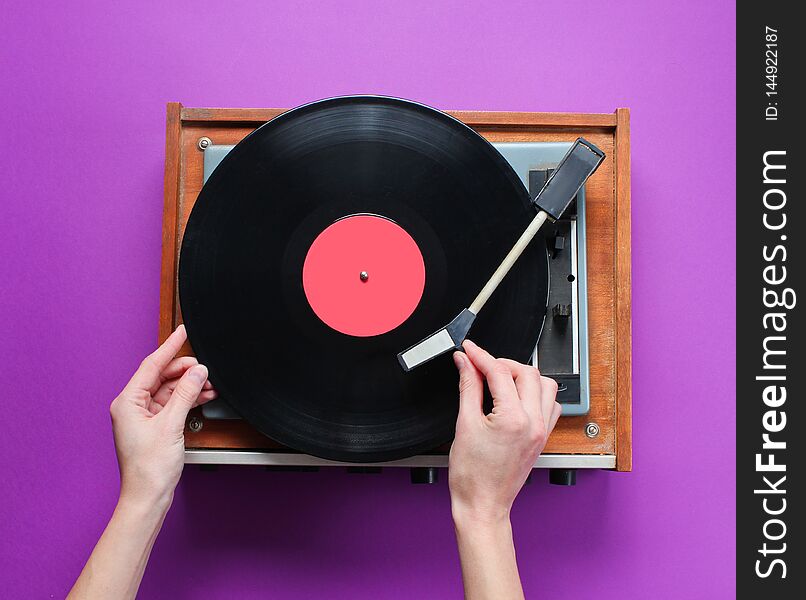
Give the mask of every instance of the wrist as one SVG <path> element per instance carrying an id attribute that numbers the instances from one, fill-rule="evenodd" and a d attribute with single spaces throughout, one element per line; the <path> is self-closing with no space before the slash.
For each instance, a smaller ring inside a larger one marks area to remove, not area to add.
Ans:
<path id="1" fill-rule="evenodd" d="M 173 492 L 169 491 L 153 490 L 149 491 L 141 490 L 132 490 L 125 486 L 121 486 L 121 491 L 116 509 L 116 512 L 121 511 L 128 514 L 141 515 L 155 515 L 161 518 L 167 513 L 172 503 L 173 497 Z"/>
<path id="2" fill-rule="evenodd" d="M 482 507 L 465 505 L 461 503 L 452 502 L 452 516 L 456 530 L 460 533 L 465 531 L 486 532 L 491 532 L 503 530 L 511 530 L 510 517 L 510 511 L 508 507 L 502 507 L 490 506 Z"/>
<path id="3" fill-rule="evenodd" d="M 481 515 L 462 513 L 454 516 L 455 533 L 460 549 L 465 548 L 471 548 L 491 550 L 495 549 L 502 550 L 506 548 L 514 549 L 513 533 L 509 514 L 498 514 L 494 516 L 485 513 Z"/>

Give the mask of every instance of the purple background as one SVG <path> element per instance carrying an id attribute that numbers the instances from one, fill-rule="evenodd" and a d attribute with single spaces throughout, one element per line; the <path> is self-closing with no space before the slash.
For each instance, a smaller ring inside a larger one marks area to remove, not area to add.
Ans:
<path id="1" fill-rule="evenodd" d="M 156 338 L 159 290 L 165 102 L 176 99 L 188 106 L 291 106 L 330 95 L 365 92 L 404 96 L 442 108 L 609 112 L 622 105 L 632 108 L 634 473 L 581 472 L 577 488 L 548 487 L 541 477 L 521 494 L 512 514 L 526 595 L 555 598 L 724 598 L 734 596 L 735 92 L 735 16 L 732 2 L 334 2 L 330 3 L 196 2 L 3 3 L 0 25 L 0 163 L 0 366 L 3 408 L 0 441 L 0 597 L 61 597 L 68 591 L 115 504 L 118 480 L 107 406 Z M 462 593 L 445 480 L 432 487 L 410 486 L 405 470 L 364 477 L 337 472 L 278 474 L 240 467 L 207 474 L 188 468 L 155 548 L 142 587 L 142 597 L 457 598 Z"/>

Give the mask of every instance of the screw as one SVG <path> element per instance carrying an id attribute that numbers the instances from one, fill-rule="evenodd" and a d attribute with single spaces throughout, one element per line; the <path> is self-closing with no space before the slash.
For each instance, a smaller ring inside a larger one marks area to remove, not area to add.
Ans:
<path id="1" fill-rule="evenodd" d="M 204 150 L 210 146 L 211 144 L 212 146 L 212 140 L 208 137 L 204 136 L 206 137 L 201 137 L 198 141 L 198 147 L 200 150 Z"/>
<path id="2" fill-rule="evenodd" d="M 193 433 L 198 432 L 202 429 L 203 425 L 202 420 L 195 416 L 190 419 L 188 424 L 189 428 Z"/>
<path id="3" fill-rule="evenodd" d="M 595 423 L 592 422 L 587 424 L 585 428 L 585 432 L 586 436 L 590 438 L 594 438 L 598 436 L 600 431 L 599 426 Z"/>
<path id="4" fill-rule="evenodd" d="M 360 274 L 360 278 L 362 282 L 366 282 L 368 280 L 369 276 L 368 272 L 366 271 L 361 271 Z"/>

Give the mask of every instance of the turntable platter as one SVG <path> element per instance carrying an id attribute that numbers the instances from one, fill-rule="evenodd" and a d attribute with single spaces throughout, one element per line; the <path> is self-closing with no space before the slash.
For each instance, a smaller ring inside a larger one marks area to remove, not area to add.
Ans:
<path id="1" fill-rule="evenodd" d="M 180 254 L 179 287 L 182 314 L 195 355 L 209 368 L 211 381 L 231 406 L 261 432 L 294 449 L 333 460 L 368 462 L 398 459 L 432 449 L 452 438 L 458 404 L 456 372 L 448 355 L 407 374 L 400 369 L 396 353 L 444 324 L 470 302 L 534 214 L 528 193 L 508 163 L 487 141 L 453 117 L 420 104 L 391 98 L 355 96 L 325 100 L 288 111 L 257 129 L 228 154 L 202 189 L 187 223 Z M 475 322 L 471 338 L 497 355 L 528 361 L 543 323 L 548 286 L 546 244 L 532 243 Z"/>

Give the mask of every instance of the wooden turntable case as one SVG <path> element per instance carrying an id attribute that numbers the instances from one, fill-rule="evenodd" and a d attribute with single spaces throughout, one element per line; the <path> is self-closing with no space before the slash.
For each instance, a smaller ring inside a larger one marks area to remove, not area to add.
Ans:
<path id="1" fill-rule="evenodd" d="M 588 415 L 561 418 L 536 466 L 571 468 L 613 468 L 620 471 L 631 471 L 631 291 L 630 138 L 629 109 L 619 108 L 613 114 L 446 111 L 473 128 L 491 142 L 570 142 L 583 135 L 602 149 L 608 157 L 586 185 L 587 246 L 591 409 Z M 287 109 L 185 108 L 179 103 L 167 104 L 166 153 L 159 337 L 161 343 L 182 320 L 178 299 L 177 271 L 178 257 L 185 225 L 203 183 L 203 137 L 215 144 L 236 144 L 254 129 Z M 294 452 L 272 441 L 241 420 L 205 420 L 200 409 L 192 410 L 185 427 L 186 463 L 211 463 L 312 465 L 338 464 Z M 447 447 L 426 456 L 388 463 L 401 466 L 445 466 Z M 188 344 L 181 353 L 193 354 Z"/>

